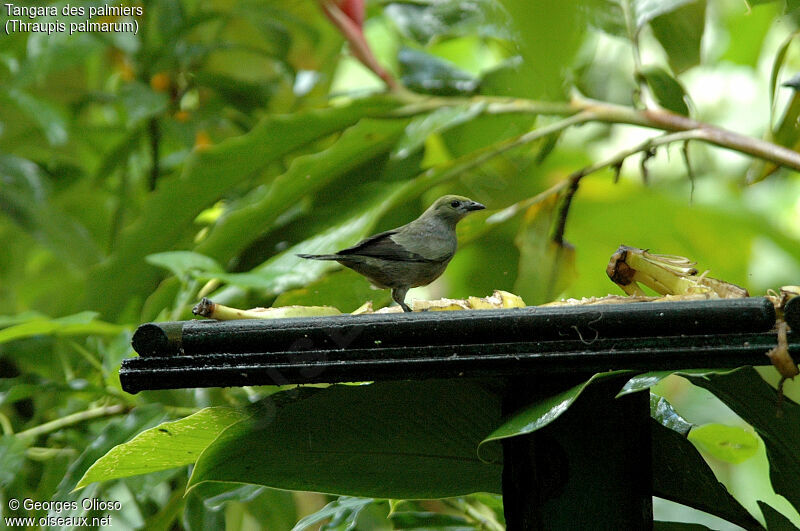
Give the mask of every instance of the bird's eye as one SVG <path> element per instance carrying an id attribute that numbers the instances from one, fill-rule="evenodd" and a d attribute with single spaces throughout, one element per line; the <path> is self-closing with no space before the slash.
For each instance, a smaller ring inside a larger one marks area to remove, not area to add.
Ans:
<path id="1" fill-rule="evenodd" d="M 460 202 L 458 201 L 452 201 L 450 204 L 451 207 L 453 208 L 457 208 L 460 206 Z"/>

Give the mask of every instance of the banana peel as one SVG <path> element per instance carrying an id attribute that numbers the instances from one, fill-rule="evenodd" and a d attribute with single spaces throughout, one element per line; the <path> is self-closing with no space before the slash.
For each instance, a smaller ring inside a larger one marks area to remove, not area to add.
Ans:
<path id="1" fill-rule="evenodd" d="M 643 284 L 664 296 L 669 295 L 685 297 L 708 298 L 739 298 L 749 296 L 747 290 L 731 283 L 716 279 L 707 276 L 708 271 L 698 275 L 698 270 L 694 267 L 696 263 L 684 257 L 651 253 L 649 250 L 636 248 L 622 245 L 612 256 L 606 270 L 610 279 L 629 295 L 636 296 L 646 296 L 639 283 Z"/>
<path id="2" fill-rule="evenodd" d="M 291 306 L 272 308 L 254 308 L 245 310 L 229 307 L 216 303 L 204 297 L 193 309 L 193 315 L 219 320 L 248 319 L 264 319 L 337 315 L 343 314 L 337 308 L 330 306 Z M 477 309 L 477 310 L 511 308 L 520 308 L 525 306 L 523 299 L 517 295 L 501 290 L 495 290 L 491 296 L 480 298 L 472 296 L 466 299 L 413 300 L 411 304 L 414 311 L 451 311 Z M 387 307 L 374 311 L 372 301 L 368 301 L 350 314 L 355 315 L 378 313 L 402 313 L 402 309 L 398 306 Z"/>
<path id="3" fill-rule="evenodd" d="M 271 319 L 295 317 L 328 316 L 341 314 L 340 310 L 331 306 L 289 306 L 273 308 L 263 308 L 259 307 L 245 310 L 230 307 L 215 303 L 209 299 L 203 298 L 200 303 L 194 306 L 192 311 L 194 315 L 205 317 L 217 320 L 254 319 Z"/>

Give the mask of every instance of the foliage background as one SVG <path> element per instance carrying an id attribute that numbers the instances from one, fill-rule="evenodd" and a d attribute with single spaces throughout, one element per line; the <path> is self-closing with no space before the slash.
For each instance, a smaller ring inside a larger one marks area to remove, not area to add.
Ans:
<path id="1" fill-rule="evenodd" d="M 442 193 L 461 193 L 488 205 L 487 213 L 461 228 L 462 247 L 441 280 L 408 296 L 420 298 L 482 296 L 500 288 L 520 294 L 528 304 L 616 292 L 603 270 L 619 243 L 690 257 L 714 276 L 744 286 L 756 295 L 800 278 L 800 184 L 795 173 L 784 170 L 769 174 L 750 158 L 695 142 L 690 145 L 691 181 L 678 146 L 657 151 L 644 183 L 636 156 L 627 161 L 616 184 L 611 170 L 585 177 L 569 212 L 565 237 L 574 247 L 555 275 L 549 273 L 554 250 L 545 243 L 553 225 L 555 202 L 524 203 L 575 171 L 654 134 L 639 127 L 589 124 L 500 153 L 501 142 L 556 119 L 525 112 L 493 113 L 480 97 L 501 96 L 563 101 L 574 92 L 613 103 L 681 106 L 681 96 L 661 98 L 636 76 L 655 66 L 684 85 L 692 117 L 756 137 L 769 137 L 792 148 L 798 140 L 793 90 L 777 84 L 772 98 L 770 76 L 778 59 L 777 80 L 787 81 L 800 64 L 797 46 L 781 46 L 797 27 L 796 14 L 780 2 L 746 4 L 732 0 L 667 3 L 692 10 L 684 26 L 657 20 L 634 35 L 620 22 L 632 5 L 646 11 L 647 2 L 541 3 L 532 17 L 527 2 L 369 2 L 363 30 L 379 61 L 408 88 L 446 98 L 479 97 L 435 106 L 429 111 L 387 118 L 402 102 L 369 94 L 383 91 L 383 83 L 349 54 L 342 38 L 314 2 L 155 0 L 144 5 L 140 34 L 16 34 L 0 36 L 0 292 L 5 307 L 0 318 L 0 504 L 6 516 L 8 498 L 66 499 L 87 468 L 108 450 L 164 420 L 181 418 L 206 406 L 244 406 L 273 392 L 271 388 L 125 393 L 120 390 L 117 372 L 138 322 L 186 318 L 201 293 L 240 307 L 295 304 L 331 304 L 349 312 L 370 298 L 379 306 L 390 300 L 353 273 L 294 258 L 294 252 L 330 251 L 410 220 Z M 198 527 L 213 522 L 284 530 L 329 502 L 328 496 L 251 487 L 196 490 L 183 499 L 188 473 L 187 467 L 94 484 L 77 494 L 124 501 L 114 521 L 131 527 Z M 753 457 L 734 465 L 701 450 L 723 483 L 756 517 L 763 499 L 800 525 L 799 514 L 770 488 L 763 442 Z M 673 376 L 657 387 L 689 421 L 750 427 L 707 392 Z M 485 496 L 414 505 L 415 510 L 453 513 L 475 525 L 474 507 L 496 516 L 497 498 Z M 656 514 L 664 519 L 721 523 L 684 507 L 656 501 Z M 364 504 L 358 526 L 392 526 L 385 503 Z M 778 380 L 772 369 L 758 369 L 771 382 Z M 788 397 L 800 394 L 795 384 L 787 384 Z M 182 250 L 206 255 L 164 253 Z"/>

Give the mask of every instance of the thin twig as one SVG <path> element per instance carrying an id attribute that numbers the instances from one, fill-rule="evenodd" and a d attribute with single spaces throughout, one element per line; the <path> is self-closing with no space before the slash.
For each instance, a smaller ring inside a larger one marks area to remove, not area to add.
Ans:
<path id="1" fill-rule="evenodd" d="M 38 436 L 53 432 L 66 427 L 97 418 L 117 415 L 126 412 L 129 407 L 125 405 L 118 404 L 116 405 L 99 407 L 75 413 L 34 427 L 16 434 L 17 437 L 23 438 L 34 439 Z"/>
<path id="2" fill-rule="evenodd" d="M 656 147 L 682 141 L 687 142 L 703 135 L 700 131 L 692 130 L 661 135 L 649 139 L 633 147 L 618 153 L 612 157 L 603 161 L 595 163 L 572 174 L 563 181 L 566 190 L 559 208 L 551 238 L 555 243 L 562 244 L 568 212 L 573 198 L 578 189 L 580 180 L 586 176 L 608 167 L 620 168 L 622 164 L 627 158 L 640 152 L 649 153 Z"/>

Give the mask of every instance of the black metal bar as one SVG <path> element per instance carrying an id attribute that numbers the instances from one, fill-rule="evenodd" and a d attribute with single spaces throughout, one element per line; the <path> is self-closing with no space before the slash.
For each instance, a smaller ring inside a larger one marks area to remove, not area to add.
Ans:
<path id="1" fill-rule="evenodd" d="M 712 334 L 735 332 L 762 332 L 771 329 L 775 321 L 774 306 L 765 298 L 557 307 L 534 307 L 500 310 L 382 314 L 265 320 L 215 321 L 196 321 L 144 324 L 136 332 L 133 339 L 134 348 L 142 357 L 221 352 L 273 352 L 318 349 L 388 348 L 425 345 L 470 344 L 488 344 L 505 341 L 533 341 L 575 339 L 589 342 L 598 338 Z"/>
<path id="2" fill-rule="evenodd" d="M 134 358 L 124 360 L 120 372 L 120 379 L 124 390 L 134 393 L 142 390 L 196 387 L 215 387 L 402 379 L 505 376 L 523 374 L 591 374 L 614 369 L 649 370 L 675 370 L 695 368 L 731 368 L 744 365 L 765 365 L 769 363 L 764 354 L 778 343 L 776 333 L 598 339 L 593 342 L 569 341 L 532 342 L 404 347 L 373 349 L 336 350 L 328 349 L 271 353 L 217 353 L 196 355 Z M 800 334 L 793 333 L 788 335 L 790 352 L 796 359 L 800 359 Z"/>
<path id="3" fill-rule="evenodd" d="M 789 300 L 784 307 L 784 319 L 793 331 L 800 333 L 800 295 Z"/>

